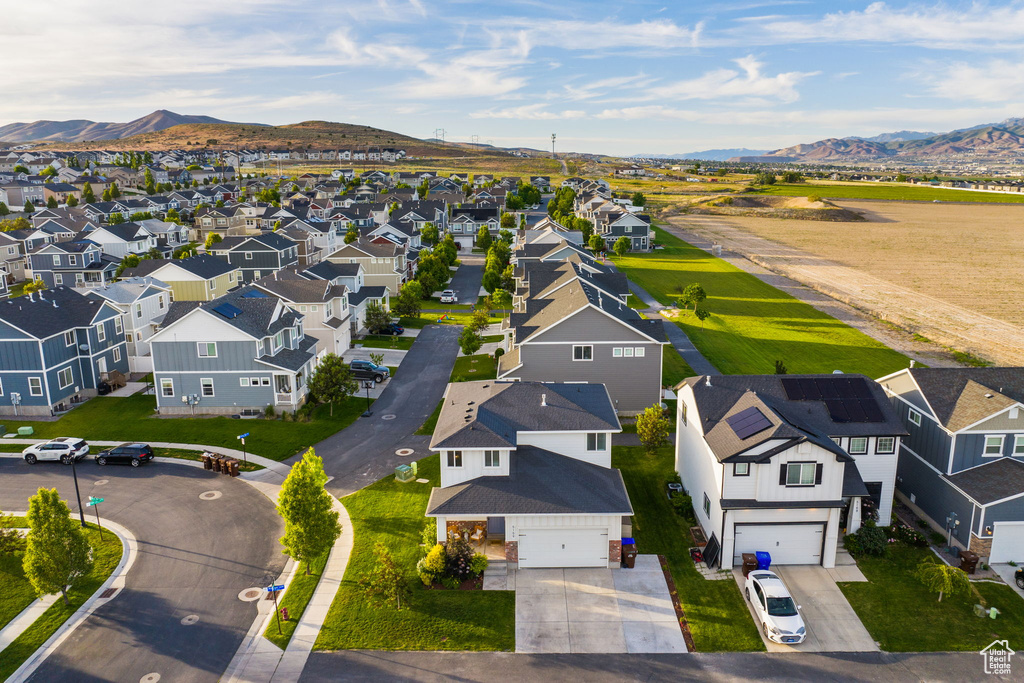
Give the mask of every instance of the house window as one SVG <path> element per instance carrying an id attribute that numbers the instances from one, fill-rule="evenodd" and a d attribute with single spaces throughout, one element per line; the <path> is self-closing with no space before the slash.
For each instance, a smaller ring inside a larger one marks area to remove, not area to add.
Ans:
<path id="1" fill-rule="evenodd" d="M 214 384 L 212 378 L 200 378 L 201 389 L 201 393 L 203 397 L 214 397 Z"/>
<path id="2" fill-rule="evenodd" d="M 28 379 L 29 383 L 30 395 L 33 396 L 41 396 L 43 395 L 41 378 L 37 377 L 31 377 Z"/>
<path id="3" fill-rule="evenodd" d="M 644 357 L 645 355 L 645 348 L 643 347 L 635 347 L 634 352 L 634 356 L 637 357 Z"/>
<path id="4" fill-rule="evenodd" d="M 867 443 L 868 441 L 866 437 L 854 437 L 850 439 L 849 454 L 867 454 Z"/>
<path id="5" fill-rule="evenodd" d="M 820 483 L 820 477 L 818 473 L 819 464 L 812 462 L 805 462 L 801 463 L 791 463 L 782 466 L 782 478 L 785 486 L 813 486 L 817 483 Z"/>
<path id="6" fill-rule="evenodd" d="M 622 357 L 623 353 L 623 349 L 620 347 L 613 347 L 613 358 L 617 358 Z"/>
<path id="7" fill-rule="evenodd" d="M 217 347 L 216 343 L 200 342 L 197 345 L 198 353 L 199 357 L 217 357 Z"/>
<path id="8" fill-rule="evenodd" d="M 69 265 L 77 265 L 77 255 L 70 255 L 69 258 Z"/>
<path id="9" fill-rule="evenodd" d="M 123 321 L 121 317 L 118 317 L 114 319 L 115 325 L 115 330 L 118 335 L 123 334 Z"/>
<path id="10" fill-rule="evenodd" d="M 983 456 L 998 456 L 1002 455 L 1004 439 L 1004 435 L 993 435 L 991 436 L 986 436 L 985 438 Z"/>
<path id="11" fill-rule="evenodd" d="M 685 426 L 687 425 L 687 406 L 685 402 L 680 402 L 680 416 L 682 424 Z"/>
<path id="12" fill-rule="evenodd" d="M 254 387 L 257 387 L 261 385 L 261 379 L 258 377 L 250 377 L 249 380 L 250 385 Z"/>
<path id="13" fill-rule="evenodd" d="M 143 315 L 143 310 L 141 304 L 136 304 L 135 306 L 136 318 L 142 319 Z"/>
<path id="14" fill-rule="evenodd" d="M 245 377 L 241 377 L 239 381 L 240 381 L 240 386 L 243 387 L 248 387 L 250 386 L 250 382 L 249 378 Z"/>
<path id="15" fill-rule="evenodd" d="M 63 278 L 61 274 L 55 274 L 54 277 L 55 285 L 59 285 L 58 286 L 63 284 Z"/>
<path id="16" fill-rule="evenodd" d="M 75 335 L 73 331 L 69 331 L 64 333 L 64 338 L 66 346 L 73 346 L 75 343 Z"/>
<path id="17" fill-rule="evenodd" d="M 261 382 L 262 386 L 269 387 L 270 385 L 270 378 L 268 377 L 262 377 Z"/>
<path id="18" fill-rule="evenodd" d="M 161 392 L 161 396 L 166 397 L 173 397 L 174 393 L 173 380 L 169 378 L 161 378 L 160 383 Z"/>
<path id="19" fill-rule="evenodd" d="M 158 308 L 163 311 L 164 305 L 164 299 L 162 295 L 158 296 Z"/>
<path id="20" fill-rule="evenodd" d="M 0 380 L 0 396 L 3 396 L 4 393 L 3 388 L 2 380 Z"/>
<path id="21" fill-rule="evenodd" d="M 734 463 L 733 468 L 733 475 L 738 477 L 742 477 L 749 476 L 749 463 L 743 462 Z"/>
<path id="22" fill-rule="evenodd" d="M 103 342 L 105 341 L 106 334 L 105 331 L 105 323 L 100 323 L 97 327 L 97 335 L 98 341 Z"/>
<path id="23" fill-rule="evenodd" d="M 626 357 L 633 357 L 634 355 L 634 348 L 632 347 L 625 347 L 623 350 L 623 356 Z"/>
<path id="24" fill-rule="evenodd" d="M 134 341 L 134 337 L 132 333 L 128 333 L 126 336 L 126 340 L 128 343 L 132 343 Z"/>
<path id="25" fill-rule="evenodd" d="M 607 448 L 607 434 L 602 432 L 600 433 L 587 433 L 587 451 L 605 451 Z"/>
<path id="26" fill-rule="evenodd" d="M 209 284 L 209 287 L 211 291 L 216 289 L 216 280 L 211 280 Z"/>
<path id="27" fill-rule="evenodd" d="M 876 441 L 876 448 L 875 450 L 876 454 L 893 454 L 895 451 L 895 437 L 878 437 Z"/>
<path id="28" fill-rule="evenodd" d="M 60 259 L 59 255 L 53 255 L 52 258 L 53 265 L 58 266 L 60 265 Z"/>
<path id="29" fill-rule="evenodd" d="M 921 413 L 911 408 L 908 414 L 909 421 L 916 426 L 921 426 Z"/>
<path id="30" fill-rule="evenodd" d="M 66 388 L 72 385 L 73 381 L 73 372 L 70 366 L 59 371 L 57 376 L 60 390 Z"/>
<path id="31" fill-rule="evenodd" d="M 706 516 L 710 517 L 710 511 L 711 509 L 710 500 L 707 494 L 705 492 L 703 495 L 703 508 L 705 512 Z"/>
<path id="32" fill-rule="evenodd" d="M 284 332 L 283 330 L 276 333 L 273 339 L 275 353 L 283 347 Z"/>
<path id="33" fill-rule="evenodd" d="M 1019 435 L 1015 435 L 1014 440 L 1013 455 L 1024 455 L 1024 435 L 1017 434 Z"/>
<path id="34" fill-rule="evenodd" d="M 245 252 L 244 256 L 246 260 L 252 260 L 253 256 L 254 255 L 250 252 Z"/>
<path id="35" fill-rule="evenodd" d="M 573 361 L 591 361 L 593 358 L 593 347 L 590 345 L 573 345 Z"/>
<path id="36" fill-rule="evenodd" d="M 463 465 L 462 451 L 447 451 L 447 466 L 453 468 L 461 468 Z"/>
<path id="37" fill-rule="evenodd" d="M 120 362 L 121 358 L 121 354 L 120 349 L 119 347 L 115 347 L 113 350 L 113 360 L 116 364 L 116 362 Z"/>
<path id="38" fill-rule="evenodd" d="M 484 450 L 484 467 L 500 467 L 500 452 L 497 450 Z"/>

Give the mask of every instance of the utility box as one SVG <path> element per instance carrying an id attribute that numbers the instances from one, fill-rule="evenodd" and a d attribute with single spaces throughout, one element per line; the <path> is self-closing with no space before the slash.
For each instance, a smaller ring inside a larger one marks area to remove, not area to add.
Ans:
<path id="1" fill-rule="evenodd" d="M 409 465 L 404 464 L 396 467 L 395 470 L 395 477 L 397 481 L 404 483 L 412 481 L 415 477 L 415 473 Z"/>
<path id="2" fill-rule="evenodd" d="M 30 426 L 23 426 L 19 427 L 17 432 L 19 436 L 30 436 L 34 434 L 34 429 Z"/>
<path id="3" fill-rule="evenodd" d="M 418 475 L 418 467 L 417 462 L 413 461 L 409 465 L 410 468 L 414 477 Z"/>

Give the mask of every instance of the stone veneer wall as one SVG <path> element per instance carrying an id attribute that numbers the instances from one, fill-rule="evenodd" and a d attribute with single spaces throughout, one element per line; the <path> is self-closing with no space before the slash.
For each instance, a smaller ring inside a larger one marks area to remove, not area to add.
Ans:
<path id="1" fill-rule="evenodd" d="M 969 550 L 975 553 L 981 557 L 987 559 L 991 553 L 992 537 L 981 538 L 977 536 L 972 532 L 970 536 L 969 546 Z"/>
<path id="2" fill-rule="evenodd" d="M 507 563 L 518 563 L 518 541 L 505 541 L 505 558 Z"/>
<path id="3" fill-rule="evenodd" d="M 609 563 L 617 563 L 621 562 L 621 540 L 609 540 L 609 555 L 608 557 Z"/>

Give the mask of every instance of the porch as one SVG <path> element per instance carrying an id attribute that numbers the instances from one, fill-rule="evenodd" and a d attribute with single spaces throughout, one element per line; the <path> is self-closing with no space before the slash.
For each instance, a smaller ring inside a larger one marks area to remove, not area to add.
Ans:
<path id="1" fill-rule="evenodd" d="M 470 544 L 474 551 L 485 555 L 490 563 L 506 562 L 505 537 L 505 521 L 503 517 L 489 517 L 478 520 L 450 520 L 446 522 L 447 537 L 454 535 L 460 536 Z"/>

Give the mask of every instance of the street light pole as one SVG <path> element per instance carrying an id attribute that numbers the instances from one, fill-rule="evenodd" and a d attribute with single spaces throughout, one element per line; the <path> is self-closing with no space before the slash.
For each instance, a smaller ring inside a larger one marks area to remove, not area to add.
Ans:
<path id="1" fill-rule="evenodd" d="M 370 389 L 375 383 L 371 380 L 367 380 L 369 381 L 364 381 L 363 385 L 366 390 L 366 398 L 367 406 L 365 411 L 362 416 L 364 417 L 368 417 L 372 416 L 372 412 L 370 410 L 370 398 L 369 393 Z"/>
<path id="2" fill-rule="evenodd" d="M 73 454 L 70 455 L 73 474 L 74 483 L 80 516 L 80 520 L 82 528 L 86 527 L 86 524 L 84 516 L 84 510 L 82 505 L 77 477 L 76 463 L 76 459 Z"/>

